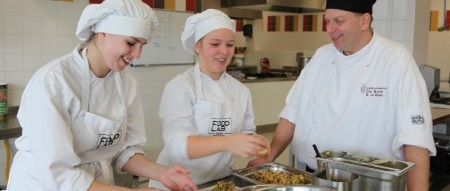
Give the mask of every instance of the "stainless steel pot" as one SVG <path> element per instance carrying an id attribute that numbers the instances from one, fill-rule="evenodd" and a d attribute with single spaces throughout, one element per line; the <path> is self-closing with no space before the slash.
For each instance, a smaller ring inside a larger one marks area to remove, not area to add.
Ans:
<path id="1" fill-rule="evenodd" d="M 311 58 L 312 57 L 306 57 L 302 55 L 299 55 L 298 53 L 297 58 L 297 75 L 300 75 L 301 71 L 307 64 Z"/>

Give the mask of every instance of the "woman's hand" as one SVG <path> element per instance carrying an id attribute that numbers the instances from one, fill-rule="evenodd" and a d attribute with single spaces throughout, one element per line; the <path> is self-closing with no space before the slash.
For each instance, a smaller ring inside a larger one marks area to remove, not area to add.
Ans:
<path id="1" fill-rule="evenodd" d="M 229 136 L 230 140 L 228 146 L 226 150 L 236 155 L 247 158 L 255 156 L 260 157 L 267 155 L 267 153 L 271 151 L 270 150 L 269 142 L 265 137 L 261 135 L 251 134 L 234 134 Z M 257 155 L 260 154 L 259 156 Z"/>
<path id="2" fill-rule="evenodd" d="M 179 165 L 172 165 L 174 166 L 167 167 L 162 173 L 159 179 L 160 182 L 166 187 L 171 190 L 178 191 L 197 191 L 198 189 L 195 183 L 188 177 L 189 172 L 190 171 Z"/>

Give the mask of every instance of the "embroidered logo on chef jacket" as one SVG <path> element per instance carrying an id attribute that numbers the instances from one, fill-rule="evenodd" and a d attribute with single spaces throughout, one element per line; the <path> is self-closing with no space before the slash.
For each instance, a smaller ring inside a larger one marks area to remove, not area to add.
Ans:
<path id="1" fill-rule="evenodd" d="M 118 144 L 121 136 L 122 130 L 120 130 L 115 134 L 99 134 L 99 137 L 96 145 L 94 149 L 99 149 L 104 147 L 113 146 Z"/>
<path id="2" fill-rule="evenodd" d="M 208 134 L 211 134 L 217 136 L 228 134 L 231 134 L 231 118 L 211 118 L 209 128 L 210 126 Z"/>
<path id="3" fill-rule="evenodd" d="M 423 116 L 419 115 L 411 115 L 411 120 L 412 124 L 424 124 L 425 121 Z"/>
<path id="4" fill-rule="evenodd" d="M 366 84 L 362 84 L 361 88 L 360 89 L 361 93 L 367 97 L 383 97 L 387 90 L 387 87 L 374 87 L 366 86 L 367 82 Z"/>

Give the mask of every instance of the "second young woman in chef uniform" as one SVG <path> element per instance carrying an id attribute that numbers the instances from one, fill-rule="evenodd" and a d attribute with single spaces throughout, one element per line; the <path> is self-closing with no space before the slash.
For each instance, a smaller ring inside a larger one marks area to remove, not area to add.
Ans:
<path id="1" fill-rule="evenodd" d="M 187 19 L 184 30 L 181 36 L 182 43 L 186 51 L 196 55 L 197 63 L 191 68 L 176 77 L 166 85 L 161 101 L 159 115 L 163 128 L 164 147 L 158 158 L 157 162 L 165 165 L 180 164 L 191 170 L 190 177 L 196 184 L 200 184 L 223 177 L 229 174 L 230 170 L 227 166 L 234 167 L 234 155 L 245 157 L 250 157 L 270 146 L 266 138 L 260 135 L 250 134 L 255 132 L 254 116 L 250 92 L 243 84 L 226 73 L 226 68 L 230 62 L 235 50 L 234 42 L 235 24 L 226 14 L 214 9 L 208 9 L 201 13 L 192 16 Z M 157 181 L 150 181 L 150 186 L 161 188 Z"/>
<path id="2" fill-rule="evenodd" d="M 12 166 L 7 189 L 22 191 L 28 190 L 39 191 L 77 191 L 92 190 L 123 191 L 132 189 L 113 185 L 113 167 L 116 172 L 123 173 L 127 172 L 140 176 L 159 180 L 172 190 L 196 190 L 196 185 L 188 178 L 186 169 L 176 165 L 169 167 L 163 166 L 146 159 L 141 148 L 146 142 L 143 111 L 136 81 L 130 72 L 125 69 L 133 59 L 140 57 L 142 46 L 146 44 L 157 21 L 155 14 L 151 8 L 140 0 L 106 0 L 101 4 L 88 5 L 81 15 L 76 34 L 78 38 L 86 43 L 79 46 L 72 52 L 47 64 L 36 72 L 25 89 L 18 116 L 23 129 L 22 136 L 15 141 L 18 150 Z M 148 187 L 140 190 L 153 190 Z"/>

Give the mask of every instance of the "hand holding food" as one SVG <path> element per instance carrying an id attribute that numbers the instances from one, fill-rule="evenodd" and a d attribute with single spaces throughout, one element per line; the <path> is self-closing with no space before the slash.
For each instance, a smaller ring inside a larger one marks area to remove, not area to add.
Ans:
<path id="1" fill-rule="evenodd" d="M 268 151 L 267 149 L 265 149 L 258 151 L 258 152 L 256 156 L 259 158 L 263 157 L 267 155 Z"/>

